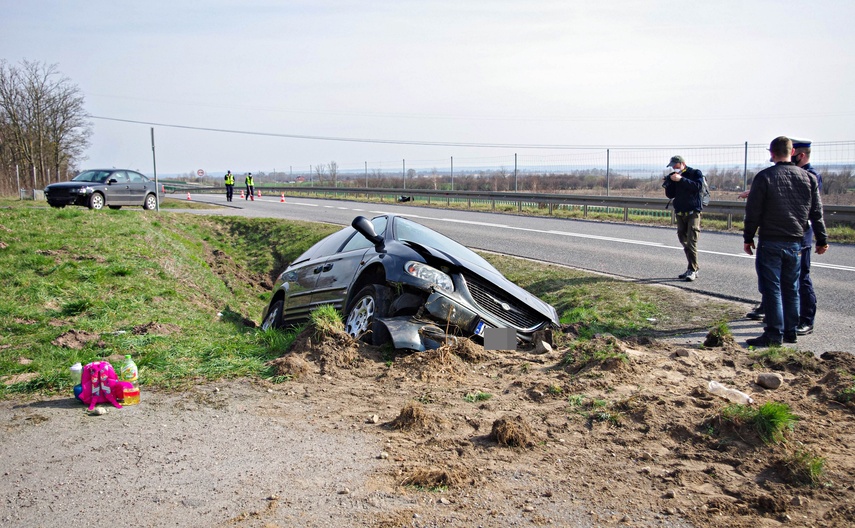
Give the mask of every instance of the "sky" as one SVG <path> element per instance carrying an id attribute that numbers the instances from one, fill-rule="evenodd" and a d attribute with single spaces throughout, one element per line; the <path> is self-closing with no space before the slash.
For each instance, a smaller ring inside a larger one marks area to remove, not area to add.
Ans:
<path id="1" fill-rule="evenodd" d="M 855 8 L 852 0 L 770 1 L 517 0 L 231 1 L 0 0 L 0 58 L 13 66 L 25 59 L 53 65 L 82 91 L 94 131 L 82 167 L 128 167 L 152 173 L 151 135 L 154 128 L 157 173 L 298 171 L 335 161 L 340 168 L 426 166 L 450 160 L 487 160 L 516 153 L 549 156 L 568 151 L 568 147 L 679 146 L 765 144 L 782 133 L 824 142 L 855 140 L 855 33 L 851 29 Z"/>

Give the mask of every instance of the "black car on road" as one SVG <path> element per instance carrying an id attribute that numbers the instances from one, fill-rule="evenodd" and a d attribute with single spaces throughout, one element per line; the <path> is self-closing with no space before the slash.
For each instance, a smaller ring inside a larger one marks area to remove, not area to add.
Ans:
<path id="1" fill-rule="evenodd" d="M 148 211 L 157 207 L 157 190 L 154 182 L 138 172 L 125 169 L 93 169 L 84 171 L 70 181 L 51 184 L 44 188 L 45 196 L 50 206 L 60 208 L 69 205 L 87 206 L 91 209 L 102 209 L 105 205 L 113 209 L 119 209 L 123 206 L 141 206 Z"/>
<path id="2" fill-rule="evenodd" d="M 372 218 L 356 217 L 351 225 L 321 240 L 295 260 L 282 272 L 274 286 L 271 299 L 262 316 L 262 329 L 294 326 L 307 321 L 312 310 L 322 305 L 331 305 L 344 315 L 346 333 L 377 345 L 391 341 L 396 349 L 426 350 L 461 337 L 483 342 L 484 334 L 492 328 L 514 329 L 518 344 L 531 344 L 539 333 L 559 325 L 555 308 L 510 281 L 479 255 L 443 235 L 405 217 L 390 214 Z"/>

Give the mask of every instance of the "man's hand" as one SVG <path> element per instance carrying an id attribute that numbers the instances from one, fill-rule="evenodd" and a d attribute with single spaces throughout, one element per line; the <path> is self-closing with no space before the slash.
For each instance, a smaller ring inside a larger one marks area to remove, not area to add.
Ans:
<path id="1" fill-rule="evenodd" d="M 825 246 L 817 246 L 816 249 L 816 254 L 821 255 L 825 253 L 829 248 L 829 245 L 826 244 Z"/>
<path id="2" fill-rule="evenodd" d="M 740 199 L 746 199 L 748 196 L 750 191 L 746 190 L 739 194 L 738 197 Z"/>
<path id="3" fill-rule="evenodd" d="M 670 179 L 675 182 L 676 182 L 682 179 L 682 177 L 679 173 L 675 172 L 674 172 L 670 174 Z"/>
<path id="4" fill-rule="evenodd" d="M 748 254 L 749 255 L 754 255 L 753 250 L 755 249 L 755 245 L 753 241 L 750 243 L 745 243 L 744 246 L 744 252 Z M 819 251 L 819 248 L 817 248 L 817 251 Z"/>

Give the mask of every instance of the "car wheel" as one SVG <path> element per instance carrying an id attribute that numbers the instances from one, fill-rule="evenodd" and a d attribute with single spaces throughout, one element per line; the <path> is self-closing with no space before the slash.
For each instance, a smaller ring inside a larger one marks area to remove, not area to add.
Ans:
<path id="1" fill-rule="evenodd" d="M 143 209 L 148 210 L 154 210 L 157 205 L 157 197 L 153 194 L 148 194 L 145 199 L 143 206 Z"/>
<path id="2" fill-rule="evenodd" d="M 88 206 L 89 209 L 99 210 L 102 209 L 105 204 L 104 196 L 100 192 L 95 192 L 90 196 Z"/>
<path id="3" fill-rule="evenodd" d="M 110 209 L 117 210 L 121 209 L 122 206 L 120 205 L 110 205 L 108 206 Z"/>
<path id="4" fill-rule="evenodd" d="M 386 328 L 378 319 L 387 316 L 390 304 L 390 289 L 384 285 L 370 284 L 362 289 L 354 297 L 346 311 L 347 315 L 345 326 L 345 331 L 352 336 L 374 345 L 381 345 L 389 341 L 390 337 Z"/>
<path id="5" fill-rule="evenodd" d="M 279 329 L 283 327 L 282 320 L 282 313 L 284 304 L 281 299 L 273 304 L 261 326 L 262 330 L 267 330 L 273 328 Z"/>

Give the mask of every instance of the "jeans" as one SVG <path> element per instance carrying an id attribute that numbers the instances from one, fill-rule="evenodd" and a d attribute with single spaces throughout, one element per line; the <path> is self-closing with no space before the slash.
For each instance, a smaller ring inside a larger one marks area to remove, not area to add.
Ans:
<path id="1" fill-rule="evenodd" d="M 802 249 L 801 254 L 800 276 L 799 285 L 800 307 L 800 324 L 814 325 L 816 312 L 816 305 L 817 301 L 810 274 L 811 256 L 810 258 L 811 246 Z"/>
<path id="2" fill-rule="evenodd" d="M 762 296 L 765 313 L 765 332 L 771 341 L 781 341 L 784 334 L 794 334 L 799 321 L 799 284 L 801 252 L 802 246 L 801 242 L 764 241 L 761 237 L 757 247 L 755 265 L 758 276 L 763 288 Z"/>
<path id="3" fill-rule="evenodd" d="M 698 271 L 697 245 L 699 237 L 700 227 L 700 213 L 694 212 L 689 215 L 685 215 L 678 213 L 676 214 L 677 230 L 678 239 L 683 247 L 688 263 L 688 269 L 694 271 Z"/>

